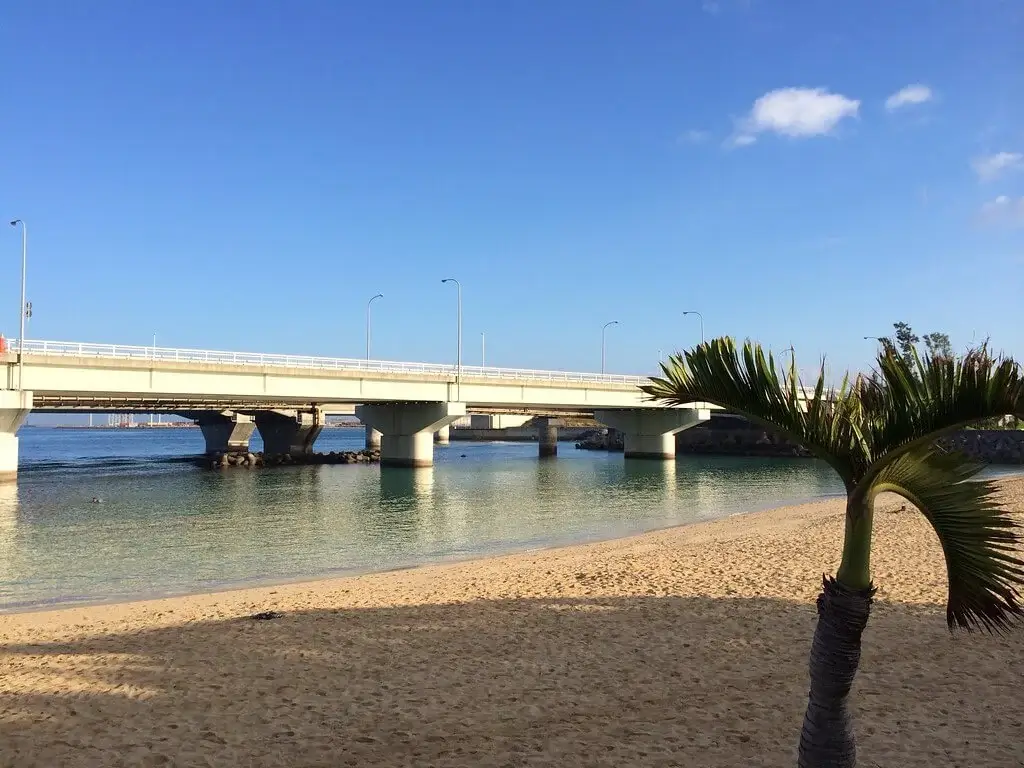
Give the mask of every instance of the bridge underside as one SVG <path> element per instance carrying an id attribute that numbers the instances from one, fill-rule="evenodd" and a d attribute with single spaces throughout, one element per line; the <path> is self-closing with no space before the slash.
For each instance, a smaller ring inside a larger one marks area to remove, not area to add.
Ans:
<path id="1" fill-rule="evenodd" d="M 309 454 L 328 414 L 358 415 L 366 426 L 366 448 L 381 450 L 382 464 L 401 466 L 429 466 L 433 461 L 433 443 L 446 444 L 449 425 L 468 413 L 493 416 L 525 413 L 537 418 L 539 456 L 548 458 L 557 454 L 557 434 L 560 418 L 589 416 L 624 433 L 627 458 L 674 458 L 674 434 L 710 417 L 707 408 L 601 408 L 597 407 L 445 402 L 317 402 L 306 399 L 272 399 L 253 397 L 221 396 L 184 397 L 171 394 L 103 393 L 78 395 L 46 391 L 28 394 L 32 411 L 92 414 L 129 413 L 162 413 L 178 415 L 195 421 L 202 428 L 208 454 L 248 450 L 250 437 L 258 430 L 263 438 L 267 453 Z M 13 468 L 0 466 L 0 478 L 16 470 L 16 459 Z"/>
<path id="2" fill-rule="evenodd" d="M 183 397 L 171 395 L 139 396 L 114 395 L 72 396 L 57 394 L 35 393 L 33 400 L 33 411 L 54 413 L 58 412 L 104 414 L 123 413 L 180 413 L 196 411 L 235 411 L 254 414 L 260 411 L 285 409 L 318 410 L 327 414 L 353 415 L 358 405 L 368 404 L 364 401 L 338 402 L 318 402 L 307 400 L 285 400 L 245 399 L 234 397 Z M 516 414 L 527 413 L 532 416 L 561 417 L 593 416 L 598 407 L 557 407 L 514 404 L 504 405 L 470 403 L 465 404 L 469 413 L 485 415 Z"/>

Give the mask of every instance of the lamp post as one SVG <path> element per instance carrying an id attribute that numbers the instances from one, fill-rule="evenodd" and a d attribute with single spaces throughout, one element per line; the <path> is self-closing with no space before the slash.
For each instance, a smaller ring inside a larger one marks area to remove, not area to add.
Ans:
<path id="1" fill-rule="evenodd" d="M 374 300 L 383 298 L 383 294 L 378 293 L 369 299 L 367 303 L 366 316 L 366 360 L 370 360 L 371 338 L 371 306 Z"/>
<path id="2" fill-rule="evenodd" d="M 485 332 L 481 332 L 481 368 L 486 368 L 486 351 Z"/>
<path id="3" fill-rule="evenodd" d="M 457 288 L 457 370 L 456 375 L 457 397 L 461 396 L 462 349 L 462 299 L 461 284 L 456 278 L 446 278 L 441 281 L 443 283 L 454 283 Z"/>
<path id="4" fill-rule="evenodd" d="M 604 374 L 606 366 L 606 331 L 609 326 L 618 325 L 620 321 L 609 321 L 603 326 L 602 331 L 601 362 L 601 373 Z"/>
<path id="5" fill-rule="evenodd" d="M 154 331 L 152 339 L 152 358 L 155 364 L 157 356 L 157 335 Z M 154 414 L 150 412 L 149 419 L 149 424 L 151 428 L 154 423 Z M 159 415 L 156 419 L 159 420 Z"/>
<path id="6" fill-rule="evenodd" d="M 780 366 L 781 364 L 781 359 L 782 355 L 789 354 L 791 359 L 790 360 L 789 372 L 791 376 L 796 375 L 795 364 L 795 350 L 792 344 L 780 352 Z"/>
<path id="7" fill-rule="evenodd" d="M 11 226 L 21 225 L 22 233 L 22 256 L 21 279 L 20 323 L 19 342 L 19 358 L 18 389 L 23 391 L 23 373 L 26 315 L 26 278 L 27 256 L 27 226 L 21 218 L 10 221 Z"/>
<path id="8" fill-rule="evenodd" d="M 873 340 L 882 345 L 884 350 L 887 352 L 891 350 L 895 352 L 895 347 L 890 339 L 884 337 L 868 336 L 864 336 L 863 340 Z"/>
<path id="9" fill-rule="evenodd" d="M 685 311 L 682 313 L 684 316 L 689 315 L 696 315 L 699 319 L 700 323 L 701 339 L 701 344 L 705 344 L 704 325 L 703 317 L 701 313 L 697 311 Z"/>

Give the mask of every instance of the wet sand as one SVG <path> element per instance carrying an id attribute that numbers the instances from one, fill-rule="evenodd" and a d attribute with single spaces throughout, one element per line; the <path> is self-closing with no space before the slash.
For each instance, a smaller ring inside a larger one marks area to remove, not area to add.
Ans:
<path id="1" fill-rule="evenodd" d="M 837 566 L 842 534 L 842 501 L 828 501 L 768 511 L 603 543 L 383 574 L 146 602 L 0 616 L 0 765 L 5 766 L 625 766 L 792 766 L 806 694 L 806 665 L 821 574 Z M 891 497 L 880 500 L 873 570 L 880 595 L 869 626 L 854 700 L 862 766 L 1024 767 L 1024 627 L 1005 637 L 948 633 L 944 619 L 945 584 L 941 552 L 923 517 Z M 1024 479 L 1001 480 L 1006 502 L 1024 514 Z M 280 618 L 257 622 L 249 614 L 280 611 Z"/>

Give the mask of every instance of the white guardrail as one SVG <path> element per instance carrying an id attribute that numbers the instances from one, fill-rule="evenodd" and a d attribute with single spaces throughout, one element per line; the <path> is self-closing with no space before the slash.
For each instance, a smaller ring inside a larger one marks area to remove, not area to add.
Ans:
<path id="1" fill-rule="evenodd" d="M 455 365 L 306 356 L 170 348 L 53 341 L 27 340 L 23 346 L 27 356 L 35 355 L 196 363 L 325 370 L 359 371 L 453 376 L 457 373 Z M 649 380 L 646 376 L 589 373 L 469 366 L 463 365 L 462 376 L 508 380 L 549 381 L 628 385 L 637 386 Z M 19 340 L 8 340 L 8 351 L 19 352 Z"/>

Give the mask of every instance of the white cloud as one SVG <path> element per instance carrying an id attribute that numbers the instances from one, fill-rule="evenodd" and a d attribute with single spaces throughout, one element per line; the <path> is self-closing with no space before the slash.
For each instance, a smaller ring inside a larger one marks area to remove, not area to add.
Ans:
<path id="1" fill-rule="evenodd" d="M 748 116 L 739 123 L 737 132 L 729 141 L 730 146 L 743 146 L 755 143 L 758 133 L 771 132 L 790 137 L 809 137 L 829 134 L 843 119 L 858 116 L 860 101 L 830 92 L 824 88 L 797 88 L 791 87 L 770 91 L 756 100 Z"/>
<path id="2" fill-rule="evenodd" d="M 995 225 L 1003 225 L 1013 227 L 1024 227 L 1024 197 L 1013 198 L 1006 195 L 1001 195 L 986 203 L 981 207 L 980 216 L 983 223 Z"/>
<path id="3" fill-rule="evenodd" d="M 905 87 L 894 93 L 887 98 L 885 104 L 887 110 L 893 111 L 909 105 L 921 104 L 930 101 L 933 97 L 933 93 L 930 87 L 922 84 L 912 84 Z"/>
<path id="4" fill-rule="evenodd" d="M 1013 152 L 999 152 L 994 154 L 975 158 L 971 164 L 979 179 L 984 182 L 993 180 L 1005 172 L 1020 170 L 1024 170 L 1024 154 Z"/>

